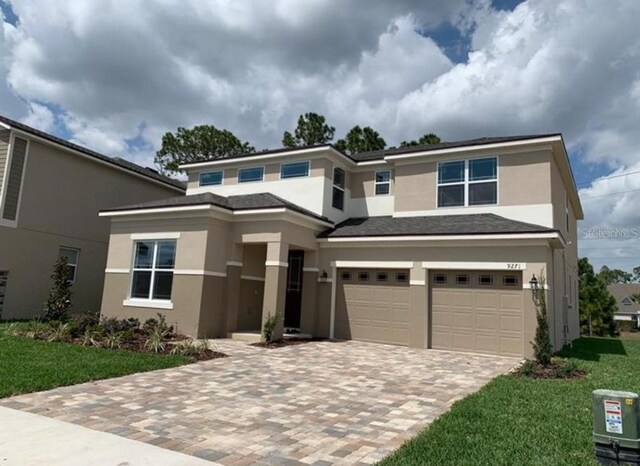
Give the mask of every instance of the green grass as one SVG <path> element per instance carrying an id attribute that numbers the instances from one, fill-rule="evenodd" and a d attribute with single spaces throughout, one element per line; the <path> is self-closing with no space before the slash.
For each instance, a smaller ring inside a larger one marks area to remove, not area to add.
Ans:
<path id="1" fill-rule="evenodd" d="M 63 343 L 53 343 L 21 337 L 15 337 L 2 334 L 2 330 L 7 324 L 0 324 L 0 398 L 25 393 L 44 390 L 52 388 L 135 373 L 178 366 L 191 362 L 188 358 L 182 356 L 147 354 L 143 354 L 119 350 L 110 350 Z"/>
<path id="2" fill-rule="evenodd" d="M 585 338 L 575 342 L 573 349 L 564 351 L 563 356 L 575 358 L 580 367 L 590 372 L 585 378 L 578 380 L 538 380 L 509 376 L 500 376 L 478 392 L 454 404 L 451 410 L 379 464 L 386 466 L 395 465 L 587 465 L 597 464 L 593 461 L 591 406 L 591 391 L 600 388 L 640 392 L 640 340 L 625 340 Z"/>

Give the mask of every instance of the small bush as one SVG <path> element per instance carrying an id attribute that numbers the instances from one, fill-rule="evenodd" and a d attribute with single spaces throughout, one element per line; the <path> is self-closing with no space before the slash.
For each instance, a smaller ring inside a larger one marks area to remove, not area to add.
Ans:
<path id="1" fill-rule="evenodd" d="M 571 378 L 575 376 L 579 371 L 577 363 L 573 360 L 562 360 L 557 362 L 557 366 L 555 368 L 555 374 L 557 378 Z"/>
<path id="2" fill-rule="evenodd" d="M 530 376 L 534 374 L 537 370 L 538 366 L 537 362 L 532 360 L 527 360 L 518 368 L 517 372 L 519 375 Z"/>
<path id="3" fill-rule="evenodd" d="M 159 326 L 152 330 L 147 339 L 144 347 L 156 353 L 160 353 L 165 351 L 166 345 L 165 339 L 170 335 L 167 329 L 163 329 Z"/>
<path id="4" fill-rule="evenodd" d="M 12 336 L 20 336 L 22 332 L 21 332 L 19 327 L 17 323 L 13 322 L 14 323 L 11 323 L 5 328 L 3 332 L 5 335 Z"/>
<path id="5" fill-rule="evenodd" d="M 74 337 L 78 337 L 84 334 L 89 327 L 93 327 L 98 325 L 100 321 L 100 313 L 96 311 L 84 311 L 84 312 L 75 314 L 71 316 L 70 320 L 71 328 L 71 332 Z"/>
<path id="6" fill-rule="evenodd" d="M 56 323 L 50 326 L 50 330 L 48 336 L 47 341 L 52 342 L 63 342 L 68 340 L 71 336 L 70 327 L 69 323 L 56 322 Z"/>
<path id="7" fill-rule="evenodd" d="M 281 316 L 281 312 L 277 312 L 273 315 L 270 313 L 267 314 L 267 317 L 263 325 L 263 337 L 265 342 L 269 343 L 273 341 L 275 329 L 279 322 Z"/>
<path id="8" fill-rule="evenodd" d="M 104 347 L 111 349 L 117 349 L 121 348 L 124 341 L 124 336 L 125 332 L 123 331 L 118 332 L 108 333 L 105 337 L 102 343 Z"/>
<path id="9" fill-rule="evenodd" d="M 102 329 L 97 326 L 93 326 L 86 329 L 85 330 L 82 336 L 81 343 L 84 346 L 89 346 L 89 345 L 97 347 L 101 347 L 101 342 L 103 335 Z"/>
<path id="10" fill-rule="evenodd" d="M 197 357 L 206 354 L 209 349 L 210 351 L 210 344 L 208 340 L 204 339 L 198 340 L 188 339 L 174 345 L 171 350 L 171 354 L 176 354 L 189 357 Z"/>
<path id="11" fill-rule="evenodd" d="M 154 331 L 158 331 L 167 335 L 172 335 L 174 330 L 173 326 L 169 326 L 166 322 L 164 315 L 157 313 L 158 318 L 150 318 L 145 321 L 142 327 L 142 331 L 148 335 L 151 335 Z"/>
<path id="12" fill-rule="evenodd" d="M 107 318 L 103 317 L 100 323 L 106 333 L 109 334 L 121 332 L 129 330 L 135 330 L 140 327 L 140 323 L 138 319 L 132 318 L 127 319 Z"/>
<path id="13" fill-rule="evenodd" d="M 72 305 L 71 300 L 71 283 L 69 279 L 70 275 L 70 271 L 66 257 L 60 257 L 54 265 L 54 269 L 51 277 L 52 283 L 47 300 L 43 307 L 43 318 L 48 321 L 55 320 L 63 321 L 67 320 L 68 313 Z"/>
<path id="14" fill-rule="evenodd" d="M 23 334 L 27 338 L 37 339 L 44 338 L 49 328 L 47 324 L 41 321 L 36 319 L 36 320 L 29 321 Z"/>

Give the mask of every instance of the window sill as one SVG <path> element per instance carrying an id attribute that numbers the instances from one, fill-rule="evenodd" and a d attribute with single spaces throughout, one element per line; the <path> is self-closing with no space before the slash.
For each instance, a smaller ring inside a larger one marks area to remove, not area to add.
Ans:
<path id="1" fill-rule="evenodd" d="M 165 309 L 169 310 L 173 309 L 173 304 L 171 301 L 163 300 L 136 299 L 135 299 L 127 299 L 123 301 L 123 306 L 134 307 L 140 307 L 156 309 Z"/>

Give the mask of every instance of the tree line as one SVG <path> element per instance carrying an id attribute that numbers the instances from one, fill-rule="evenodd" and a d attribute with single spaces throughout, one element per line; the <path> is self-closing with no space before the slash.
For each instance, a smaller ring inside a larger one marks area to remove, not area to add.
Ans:
<path id="1" fill-rule="evenodd" d="M 160 173 L 169 175 L 180 172 L 179 165 L 183 164 L 233 156 L 255 153 L 257 149 L 250 143 L 242 140 L 228 130 L 217 128 L 213 125 L 198 125 L 191 128 L 178 127 L 175 132 L 168 132 L 163 135 L 161 148 L 156 152 L 154 163 Z M 355 125 L 341 138 L 334 142 L 335 128 L 327 123 L 325 117 L 316 113 L 311 112 L 299 116 L 296 127 L 291 131 L 284 131 L 282 139 L 283 146 L 288 148 L 332 144 L 339 150 L 347 154 L 352 154 L 387 149 L 387 143 L 379 132 L 368 126 Z M 414 140 L 405 140 L 400 143 L 400 147 L 404 147 L 438 143 L 442 140 L 435 134 L 428 133 Z"/>
<path id="2" fill-rule="evenodd" d="M 618 330 L 614 315 L 618 310 L 617 301 L 606 288 L 610 285 L 617 283 L 621 284 L 640 283 L 640 266 L 635 267 L 631 273 L 618 269 L 612 269 L 604 265 L 597 274 L 587 258 L 580 258 L 579 263 L 579 301 L 581 334 L 592 336 L 616 335 Z M 635 302 L 640 303 L 640 293 L 631 297 Z"/>

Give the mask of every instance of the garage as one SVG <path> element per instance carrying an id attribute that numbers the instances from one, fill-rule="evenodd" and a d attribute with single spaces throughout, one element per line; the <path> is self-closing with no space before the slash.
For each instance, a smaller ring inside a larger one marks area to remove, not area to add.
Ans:
<path id="1" fill-rule="evenodd" d="M 410 305 L 409 270 L 365 269 L 339 269 L 338 274 L 337 293 L 335 319 L 335 339 L 349 339 L 379 343 L 409 346 L 409 325 Z"/>
<path id="2" fill-rule="evenodd" d="M 521 272 L 501 271 L 429 271 L 429 287 L 431 348 L 436 349 L 473 352 L 511 356 L 521 356 L 523 352 L 523 297 Z"/>

